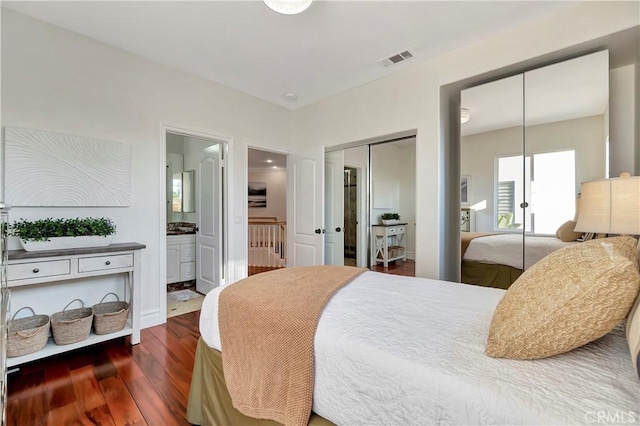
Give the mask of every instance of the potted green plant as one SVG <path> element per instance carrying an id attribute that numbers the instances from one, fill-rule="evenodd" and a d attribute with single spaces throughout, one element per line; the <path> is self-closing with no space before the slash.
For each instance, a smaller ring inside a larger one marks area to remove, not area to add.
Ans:
<path id="1" fill-rule="evenodd" d="M 383 213 L 381 216 L 382 223 L 385 225 L 391 225 L 399 223 L 400 215 L 397 213 Z"/>
<path id="2" fill-rule="evenodd" d="M 102 217 L 98 218 L 87 217 L 89 218 L 59 219 L 48 218 L 30 221 L 23 219 L 16 221 L 8 227 L 8 235 L 18 238 L 25 251 L 32 251 L 53 250 L 88 247 L 99 247 L 109 245 L 117 229 L 111 219 Z"/>

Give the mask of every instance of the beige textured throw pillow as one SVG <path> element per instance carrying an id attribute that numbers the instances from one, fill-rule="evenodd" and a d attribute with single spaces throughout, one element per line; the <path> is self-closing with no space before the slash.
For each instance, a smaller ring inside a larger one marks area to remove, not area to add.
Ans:
<path id="1" fill-rule="evenodd" d="M 566 352 L 590 342 L 604 335 L 625 319 L 636 299 L 640 288 L 640 274 L 637 269 L 636 248 L 637 241 L 631 237 L 618 237 L 595 240 L 570 246 L 555 251 L 525 271 L 507 291 L 495 310 L 490 327 L 486 350 L 486 354 L 493 357 L 517 359 L 532 359 L 543 358 Z"/>
<path id="2" fill-rule="evenodd" d="M 627 319 L 626 328 L 626 335 L 631 357 L 632 363 L 639 379 L 640 379 L 640 296 L 639 296 Z"/>
<path id="3" fill-rule="evenodd" d="M 638 261 L 639 263 L 638 241 L 632 237 L 626 236 L 619 237 L 613 237 L 602 239 L 596 240 L 592 240 L 582 244 L 598 244 L 598 242 L 602 242 L 611 243 L 616 250 L 622 255 L 632 261 L 636 268 L 639 268 Z"/>
<path id="4" fill-rule="evenodd" d="M 575 241 L 583 235 L 583 233 L 574 231 L 577 222 L 571 220 L 564 223 L 557 229 L 556 234 L 557 238 L 564 242 L 570 242 Z"/>

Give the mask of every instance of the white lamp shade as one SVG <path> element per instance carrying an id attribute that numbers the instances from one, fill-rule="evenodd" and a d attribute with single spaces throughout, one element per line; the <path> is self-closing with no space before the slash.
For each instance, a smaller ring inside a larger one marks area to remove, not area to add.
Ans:
<path id="1" fill-rule="evenodd" d="M 640 177 L 622 177 L 582 183 L 581 188 L 580 212 L 575 230 L 579 232 L 586 232 L 636 235 L 640 234 Z"/>

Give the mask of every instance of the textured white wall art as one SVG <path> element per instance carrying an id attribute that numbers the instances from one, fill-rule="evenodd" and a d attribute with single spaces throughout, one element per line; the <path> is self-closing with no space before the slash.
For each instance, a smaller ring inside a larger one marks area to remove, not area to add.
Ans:
<path id="1" fill-rule="evenodd" d="M 116 142 L 14 127 L 5 127 L 5 194 L 6 202 L 13 206 L 35 207 L 54 206 L 129 206 L 131 187 L 131 148 L 128 143 Z"/>

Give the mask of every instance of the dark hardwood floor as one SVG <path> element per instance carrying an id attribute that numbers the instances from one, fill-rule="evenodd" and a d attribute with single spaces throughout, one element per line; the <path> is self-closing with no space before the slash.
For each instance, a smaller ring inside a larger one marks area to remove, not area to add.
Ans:
<path id="1" fill-rule="evenodd" d="M 166 324 L 142 330 L 141 343 L 135 346 L 129 345 L 129 338 L 121 338 L 28 364 L 8 376 L 7 425 L 35 426 L 40 425 L 188 425 L 186 411 L 197 340 L 199 336 L 198 327 L 200 311 L 169 318 Z"/>
<path id="2" fill-rule="evenodd" d="M 415 260 L 407 260 L 405 261 L 394 261 L 388 264 L 388 268 L 384 268 L 382 264 L 378 264 L 371 267 L 372 271 L 380 272 L 390 274 L 415 277 Z"/>
<path id="3" fill-rule="evenodd" d="M 248 268 L 248 276 L 249 276 L 269 271 L 273 270 L 282 269 L 282 267 L 278 267 L 258 266 L 253 266 L 249 265 Z"/>

